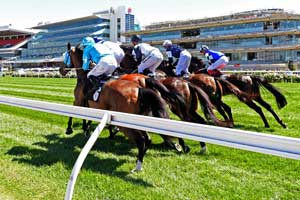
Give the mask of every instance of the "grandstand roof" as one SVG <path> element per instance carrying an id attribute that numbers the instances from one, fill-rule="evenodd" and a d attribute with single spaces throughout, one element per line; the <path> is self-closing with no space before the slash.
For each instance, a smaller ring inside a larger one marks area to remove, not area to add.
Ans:
<path id="1" fill-rule="evenodd" d="M 8 25 L 4 26 L 0 26 L 0 36 L 4 36 L 17 35 L 25 35 L 23 34 L 33 35 L 39 32 L 39 30 L 35 29 L 28 29 L 15 27 L 11 25 Z"/>
<path id="2" fill-rule="evenodd" d="M 121 34 L 125 36 L 129 36 L 135 34 L 146 34 L 150 33 L 170 31 L 181 30 L 185 30 L 198 28 L 209 27 L 222 26 L 226 25 L 239 24 L 256 22 L 272 20 L 278 20 L 287 19 L 291 20 L 295 19 L 300 20 L 300 14 L 295 14 L 291 12 L 287 12 L 282 9 L 261 9 L 263 10 L 258 10 L 242 12 L 224 16 L 215 17 L 198 19 L 173 21 L 158 22 L 150 25 L 146 26 L 144 30 L 138 31 L 130 31 Z"/>
<path id="3" fill-rule="evenodd" d="M 100 17 L 96 15 L 89 15 L 91 16 L 87 16 L 73 19 L 66 20 L 57 22 L 50 23 L 39 25 L 31 28 L 37 29 L 35 28 L 43 29 L 53 25 L 67 23 L 71 23 L 75 22 L 80 21 L 91 19 L 95 19 Z"/>

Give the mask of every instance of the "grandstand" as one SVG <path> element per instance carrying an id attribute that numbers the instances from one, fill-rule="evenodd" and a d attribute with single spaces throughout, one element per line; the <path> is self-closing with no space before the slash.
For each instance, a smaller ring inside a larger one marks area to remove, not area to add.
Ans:
<path id="1" fill-rule="evenodd" d="M 178 21 L 171 21 L 155 23 L 145 27 L 145 29 L 140 31 L 134 31 L 123 33 L 123 35 L 129 37 L 134 34 L 140 34 L 143 40 L 163 50 L 161 46 L 163 40 L 169 39 L 178 44 L 187 49 L 194 55 L 200 57 L 199 53 L 199 49 L 203 44 L 207 45 L 212 49 L 222 51 L 230 58 L 230 64 L 232 69 L 240 69 L 244 70 L 251 69 L 259 69 L 286 70 L 288 62 L 300 63 L 300 15 L 280 9 L 262 9 L 236 13 L 234 14 L 209 18 Z"/>
<path id="2" fill-rule="evenodd" d="M 26 39 L 26 45 L 21 48 L 16 46 L 16 58 L 12 59 L 15 56 L 9 55 L 10 59 L 2 63 L 5 65 L 11 65 L 11 67 L 15 69 L 28 68 L 45 68 L 52 67 L 56 68 L 63 64 L 62 54 L 66 51 L 67 43 L 69 42 L 73 45 L 79 44 L 82 41 L 83 37 L 90 36 L 96 36 L 101 37 L 106 40 L 123 42 L 126 40 L 125 36 L 121 36 L 121 32 L 132 30 L 135 28 L 134 20 L 134 16 L 132 13 L 132 9 L 124 6 L 120 6 L 118 7 L 105 10 L 93 13 L 91 15 L 50 23 L 40 23 L 31 29 L 36 31 L 33 37 L 29 36 L 24 38 L 24 42 Z M 17 38 L 13 38 L 15 43 L 18 39 Z M 29 42 L 26 38 L 30 38 Z"/>
<path id="3" fill-rule="evenodd" d="M 13 27 L 12 25 L 7 25 L 5 26 L 0 26 L 0 60 L 11 60 L 15 59 L 19 57 L 21 53 L 21 48 L 22 48 L 26 47 L 29 40 L 32 36 L 38 32 L 40 31 L 36 29 L 26 29 Z"/>

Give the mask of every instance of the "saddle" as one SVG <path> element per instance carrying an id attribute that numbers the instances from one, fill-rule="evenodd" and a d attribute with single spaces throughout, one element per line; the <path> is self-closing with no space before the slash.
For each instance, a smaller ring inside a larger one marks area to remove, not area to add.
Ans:
<path id="1" fill-rule="evenodd" d="M 218 70 L 214 69 L 216 70 L 213 70 L 211 74 L 208 74 L 207 68 L 203 68 L 199 70 L 198 70 L 196 74 L 207 74 L 214 77 L 218 77 L 218 78 L 222 76 L 223 75 L 225 75 L 223 73 Z"/>
<path id="2" fill-rule="evenodd" d="M 101 75 L 99 76 L 90 76 L 87 80 L 86 86 L 84 91 L 86 99 L 88 100 L 95 101 L 95 102 L 99 101 L 100 94 L 104 85 L 108 80 L 112 79 L 116 79 L 119 77 L 108 75 Z"/>

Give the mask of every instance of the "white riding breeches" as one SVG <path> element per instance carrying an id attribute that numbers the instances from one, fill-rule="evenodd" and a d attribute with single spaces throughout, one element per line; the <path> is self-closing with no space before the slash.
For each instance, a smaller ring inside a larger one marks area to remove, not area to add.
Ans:
<path id="1" fill-rule="evenodd" d="M 215 62 L 207 68 L 207 70 L 211 70 L 220 69 L 224 68 L 228 63 L 229 61 L 228 57 L 224 56 L 221 57 Z"/>
<path id="2" fill-rule="evenodd" d="M 138 67 L 138 73 L 142 73 L 147 67 L 151 72 L 155 73 L 156 68 L 160 65 L 163 60 L 163 56 L 159 50 L 154 50 L 142 61 Z"/>
<path id="3" fill-rule="evenodd" d="M 187 50 L 183 50 L 180 54 L 180 55 L 177 66 L 176 67 L 176 75 L 181 75 L 181 72 L 184 71 L 186 73 L 188 73 L 188 69 L 191 62 L 191 55 Z"/>
<path id="4" fill-rule="evenodd" d="M 92 75 L 97 77 L 98 76 L 103 74 L 107 75 L 111 75 L 117 67 L 117 62 L 114 56 L 112 55 L 107 55 L 100 59 L 99 63 L 88 73 L 88 77 Z"/>

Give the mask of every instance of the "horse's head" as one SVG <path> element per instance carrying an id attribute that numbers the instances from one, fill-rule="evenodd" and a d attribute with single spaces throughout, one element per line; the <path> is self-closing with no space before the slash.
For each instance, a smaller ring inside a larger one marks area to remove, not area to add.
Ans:
<path id="1" fill-rule="evenodd" d="M 65 54 L 64 62 L 67 66 L 68 67 L 73 68 L 77 68 L 77 69 L 82 67 L 82 61 L 83 51 L 80 49 L 79 44 L 75 47 L 71 47 L 71 45 L 72 44 L 68 43 L 67 48 L 67 50 Z"/>
<path id="2" fill-rule="evenodd" d="M 60 68 L 60 72 L 63 76 L 67 74 L 68 70 L 66 70 L 66 68 L 70 68 L 81 69 L 82 65 L 82 58 L 83 52 L 79 47 L 79 45 L 75 46 L 77 47 L 72 47 L 70 43 L 68 43 L 67 46 L 67 50 L 64 54 L 64 64 L 66 65 Z"/>
<path id="3" fill-rule="evenodd" d="M 201 73 L 202 69 L 205 69 L 206 67 L 205 62 L 204 64 L 203 60 L 193 56 L 191 59 L 191 62 L 189 68 L 189 72 L 194 73 Z"/>
<path id="4" fill-rule="evenodd" d="M 125 55 L 123 59 L 120 64 L 121 69 L 122 73 L 131 73 L 135 70 L 137 69 L 137 62 L 132 54 L 133 48 L 134 47 L 130 46 L 120 45 L 120 46 L 123 50 L 125 54 Z"/>
<path id="5" fill-rule="evenodd" d="M 172 77 L 176 76 L 175 73 L 175 67 L 166 60 L 163 60 L 159 66 L 158 66 L 157 70 L 159 70 L 162 75 L 164 73 L 166 76 L 172 76 Z M 162 71 L 163 73 L 161 73 Z"/>

